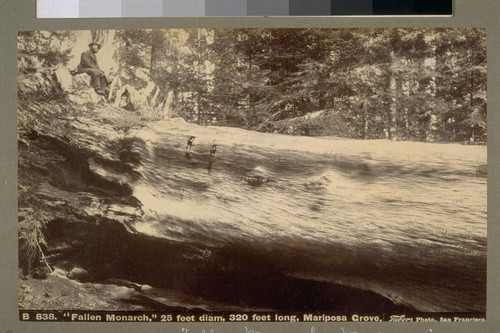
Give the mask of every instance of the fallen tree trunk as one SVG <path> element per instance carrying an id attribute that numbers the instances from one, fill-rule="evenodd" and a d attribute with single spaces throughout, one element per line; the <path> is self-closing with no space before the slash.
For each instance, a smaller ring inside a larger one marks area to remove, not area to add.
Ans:
<path id="1" fill-rule="evenodd" d="M 20 124 L 19 155 L 19 207 L 32 209 L 47 217 L 48 227 L 44 234 L 47 241 L 48 265 L 69 271 L 78 266 L 88 272 L 88 281 L 130 281 L 131 288 L 146 284 L 218 301 L 216 308 L 229 304 L 245 304 L 249 307 L 297 310 L 302 307 L 334 310 L 361 309 L 357 303 L 349 300 L 349 294 L 365 299 L 370 308 L 407 309 L 402 305 L 396 305 L 386 297 L 366 290 L 346 277 L 346 285 L 337 284 L 335 277 L 363 276 L 372 271 L 367 284 L 383 284 L 390 275 L 396 286 L 400 278 L 422 286 L 429 281 L 417 280 L 430 270 L 431 274 L 446 272 L 446 279 L 459 278 L 460 285 L 468 286 L 471 280 L 481 278 L 484 240 L 481 219 L 474 230 L 467 229 L 468 224 L 458 220 L 457 213 L 465 220 L 483 216 L 481 175 L 486 158 L 485 147 L 402 142 L 351 140 L 329 137 L 317 138 L 253 132 L 235 128 L 195 125 L 178 118 L 164 121 L 146 122 L 138 114 L 105 104 L 94 105 L 84 111 L 65 99 L 55 105 L 47 102 L 20 103 L 20 119 L 32 119 Z M 422 250 L 425 265 L 415 266 L 414 237 L 425 237 L 445 216 L 457 222 L 443 241 Z M 415 230 L 406 217 L 423 213 L 431 223 Z M 455 245 L 465 232 L 471 237 L 471 252 L 459 253 Z M 418 309 L 427 310 L 433 307 L 410 290 L 399 291 L 410 300 L 418 299 Z M 304 293 L 312 296 L 310 303 L 290 296 L 297 287 Z M 453 182 L 463 183 L 475 189 L 464 194 L 454 191 Z M 475 268 L 474 272 L 462 271 L 451 263 L 460 260 Z M 466 196 L 474 199 L 457 212 L 454 200 L 462 200 Z M 457 298 L 451 294 L 438 309 L 462 309 L 446 300 Z M 403 267 L 401 274 L 393 277 L 384 269 L 396 265 Z M 428 212 L 436 197 L 442 208 Z M 467 296 L 467 306 L 473 307 L 472 297 Z M 262 292 L 255 293 L 255 285 L 260 285 Z M 279 290 L 279 294 L 270 296 L 270 290 Z M 443 255 L 435 256 L 432 251 L 442 251 Z M 439 284 L 432 292 L 442 291 Z"/>

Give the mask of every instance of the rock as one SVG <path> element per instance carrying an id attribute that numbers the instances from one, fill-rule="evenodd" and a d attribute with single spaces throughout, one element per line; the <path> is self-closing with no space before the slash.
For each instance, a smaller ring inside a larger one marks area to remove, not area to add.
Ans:
<path id="1" fill-rule="evenodd" d="M 83 105 L 88 103 L 92 103 L 96 104 L 102 101 L 102 96 L 99 96 L 94 90 L 94 89 L 88 86 L 87 88 L 84 88 L 80 90 L 77 90 L 73 93 L 69 94 L 68 99 L 72 102 L 79 105 Z"/>
<path id="2" fill-rule="evenodd" d="M 89 278 L 89 274 L 88 271 L 82 268 L 78 267 L 74 267 L 67 273 L 67 277 L 71 279 L 79 280 L 80 281 L 84 281 L 88 279 Z"/>
<path id="3" fill-rule="evenodd" d="M 113 105 L 115 107 L 122 107 L 126 104 L 126 109 L 133 110 L 139 110 L 143 116 L 151 118 L 158 118 L 162 114 L 158 115 L 157 113 L 163 111 L 158 109 L 157 101 L 160 91 L 159 87 L 153 81 L 148 81 L 146 87 L 140 90 L 138 90 L 127 84 L 121 87 L 116 93 L 115 101 Z M 126 101 L 122 100 L 122 96 L 128 100 Z"/>
<path id="4" fill-rule="evenodd" d="M 91 79 L 89 75 L 85 74 L 78 74 L 74 76 L 73 75 L 72 84 L 72 88 L 78 90 L 85 89 L 90 87 Z"/>
<path id="5" fill-rule="evenodd" d="M 72 75 L 68 69 L 63 67 L 58 67 L 53 73 L 54 80 L 58 83 L 60 87 L 64 92 L 68 93 L 68 99 L 72 102 L 78 105 L 83 105 L 89 103 L 98 103 L 102 101 L 102 97 L 97 94 L 91 86 L 91 80 L 89 75 L 83 73 Z"/>
<path id="6" fill-rule="evenodd" d="M 73 77 L 68 70 L 62 67 L 60 67 L 55 70 L 54 74 L 62 89 L 67 92 L 73 91 Z"/>
<path id="7" fill-rule="evenodd" d="M 35 279 L 46 279 L 50 273 L 47 267 L 41 265 L 34 268 L 32 268 L 30 275 Z"/>
<path id="8" fill-rule="evenodd" d="M 60 277 L 68 276 L 66 275 L 69 274 L 69 272 L 67 272 L 60 268 L 56 268 L 52 271 L 51 275 L 53 276 Z"/>

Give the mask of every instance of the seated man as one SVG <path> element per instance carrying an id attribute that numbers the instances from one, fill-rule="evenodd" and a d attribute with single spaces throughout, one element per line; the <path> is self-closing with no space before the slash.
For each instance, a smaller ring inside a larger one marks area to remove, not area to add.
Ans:
<path id="1" fill-rule="evenodd" d="M 91 78 L 91 84 L 97 94 L 107 97 L 109 93 L 108 80 L 104 72 L 99 68 L 95 54 L 100 50 L 100 44 L 93 42 L 89 44 L 89 50 L 84 51 L 81 55 L 81 60 L 74 74 L 84 73 L 88 74 Z"/>

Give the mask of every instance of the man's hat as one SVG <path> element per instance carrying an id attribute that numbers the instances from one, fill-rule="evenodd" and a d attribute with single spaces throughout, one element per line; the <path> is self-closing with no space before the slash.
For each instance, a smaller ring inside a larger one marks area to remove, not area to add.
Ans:
<path id="1" fill-rule="evenodd" d="M 89 46 L 89 48 L 93 45 L 97 45 L 99 48 L 100 50 L 100 44 L 95 42 L 91 42 L 88 46 Z"/>

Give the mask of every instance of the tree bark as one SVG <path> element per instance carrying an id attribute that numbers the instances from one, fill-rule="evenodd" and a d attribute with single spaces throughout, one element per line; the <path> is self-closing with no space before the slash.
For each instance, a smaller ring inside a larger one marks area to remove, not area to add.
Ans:
<path id="1" fill-rule="evenodd" d="M 397 126 L 396 122 L 397 116 L 397 81 L 394 72 L 395 55 L 394 51 L 391 51 L 390 56 L 390 62 L 388 70 L 389 72 L 389 83 L 388 81 L 389 89 L 389 106 L 387 112 L 388 139 L 393 141 L 397 140 Z"/>

